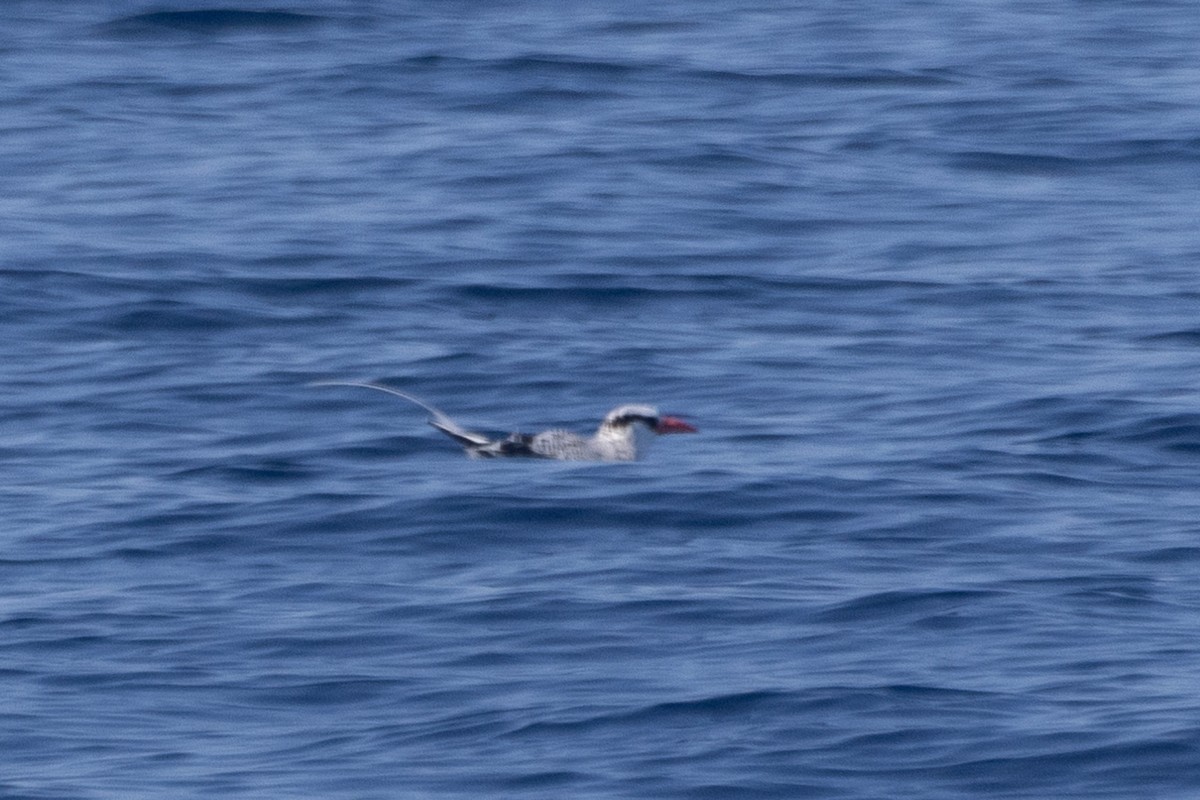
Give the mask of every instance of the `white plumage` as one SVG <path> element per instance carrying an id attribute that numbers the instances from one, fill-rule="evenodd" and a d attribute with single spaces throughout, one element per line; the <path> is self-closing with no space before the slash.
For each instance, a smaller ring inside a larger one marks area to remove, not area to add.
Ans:
<path id="1" fill-rule="evenodd" d="M 654 406 L 635 404 L 620 405 L 607 414 L 594 434 L 585 436 L 561 429 L 552 429 L 535 434 L 513 433 L 506 437 L 494 439 L 465 429 L 442 411 L 414 396 L 384 385 L 360 382 L 318 382 L 315 386 L 349 386 L 373 389 L 403 398 L 423 408 L 431 414 L 429 424 L 457 441 L 472 458 L 504 457 L 528 457 L 575 461 L 635 461 L 657 434 L 692 433 L 697 429 L 678 418 L 661 415 Z"/>

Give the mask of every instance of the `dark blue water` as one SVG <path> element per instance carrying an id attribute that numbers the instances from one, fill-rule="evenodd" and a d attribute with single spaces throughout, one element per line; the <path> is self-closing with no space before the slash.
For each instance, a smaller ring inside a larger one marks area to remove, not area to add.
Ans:
<path id="1" fill-rule="evenodd" d="M 313 2 L 298 6 L 27 1 L 0 10 L 0 451 L 3 455 L 0 603 L 0 798 L 188 798 L 1196 798 L 1200 793 L 1200 13 L 1190 2 L 625 3 Z M 468 461 L 410 405 L 375 392 L 307 387 L 323 379 L 383 381 L 432 400 L 471 426 L 504 431 L 556 424 L 586 430 L 618 402 L 650 401 L 697 423 L 701 436 L 667 438 L 635 465 Z"/>

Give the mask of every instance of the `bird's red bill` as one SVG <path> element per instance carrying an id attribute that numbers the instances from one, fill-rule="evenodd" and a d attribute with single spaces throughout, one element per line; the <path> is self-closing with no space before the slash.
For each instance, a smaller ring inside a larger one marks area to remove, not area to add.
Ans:
<path id="1" fill-rule="evenodd" d="M 680 433 L 694 433 L 698 432 L 697 428 L 686 422 L 678 418 L 669 416 L 661 416 L 654 431 L 659 434 Z"/>

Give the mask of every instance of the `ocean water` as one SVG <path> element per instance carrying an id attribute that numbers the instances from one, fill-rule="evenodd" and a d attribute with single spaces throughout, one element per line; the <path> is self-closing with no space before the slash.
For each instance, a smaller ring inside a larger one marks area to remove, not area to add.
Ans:
<path id="1" fill-rule="evenodd" d="M 29 0 L 4 4 L 0 40 L 0 454 L 0 799 L 203 798 L 835 798 L 1197 798 L 1200 786 L 1200 9 L 1186 1 L 730 3 L 381 2 L 279 4 Z M 700 435 L 669 437 L 632 465 L 469 460 L 412 405 L 376 392 L 308 386 L 316 380 L 381 381 L 426 398 L 471 427 L 502 432 L 560 426 L 586 431 L 614 404 L 647 401 L 695 422 Z"/>

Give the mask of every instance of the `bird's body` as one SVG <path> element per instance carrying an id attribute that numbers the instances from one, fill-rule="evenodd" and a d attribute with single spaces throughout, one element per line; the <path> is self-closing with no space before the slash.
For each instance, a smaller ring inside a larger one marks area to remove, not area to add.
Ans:
<path id="1" fill-rule="evenodd" d="M 693 426 L 674 417 L 660 415 L 654 406 L 632 404 L 619 406 L 608 413 L 595 433 L 589 437 L 561 429 L 551 429 L 535 434 L 514 433 L 502 438 L 493 438 L 469 431 L 438 409 L 411 395 L 381 384 L 346 382 L 322 382 L 314 385 L 329 386 L 354 386 L 387 392 L 419 405 L 431 414 L 429 424 L 452 438 L 463 446 L 468 456 L 476 458 L 525 457 L 575 461 L 632 461 L 637 459 L 655 434 L 697 432 Z"/>

